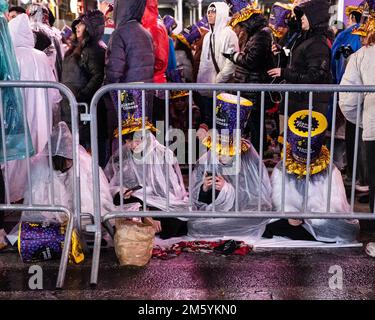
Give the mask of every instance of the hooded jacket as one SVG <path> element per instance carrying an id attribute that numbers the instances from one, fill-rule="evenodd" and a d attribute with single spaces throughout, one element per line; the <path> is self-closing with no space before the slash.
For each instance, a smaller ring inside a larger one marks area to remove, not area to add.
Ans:
<path id="1" fill-rule="evenodd" d="M 85 25 L 84 38 L 66 53 L 63 63 L 62 78 L 61 82 L 67 86 L 74 94 L 78 102 L 90 104 L 94 93 L 103 85 L 104 75 L 105 49 L 99 43 L 104 32 L 104 16 L 99 10 L 94 10 L 88 12 L 78 19 L 73 22 L 73 32 L 76 33 L 76 25 L 81 22 Z M 64 96 L 61 106 L 61 120 L 65 121 L 71 129 L 71 112 L 68 100 Z M 80 144 L 86 145 L 90 142 L 89 131 L 89 126 L 84 126 L 80 123 Z"/>
<path id="2" fill-rule="evenodd" d="M 150 32 L 153 40 L 154 53 L 155 57 L 154 74 L 154 83 L 166 83 L 166 71 L 168 66 L 169 46 L 169 40 L 168 33 L 162 21 L 157 17 L 159 16 L 158 9 L 158 0 L 147 0 L 145 10 L 142 19 L 142 24 L 144 28 Z"/>
<path id="3" fill-rule="evenodd" d="M 229 16 L 229 8 L 227 4 L 222 2 L 213 2 L 208 6 L 216 6 L 216 18 L 215 25 L 210 27 L 210 31 L 205 36 L 203 42 L 199 68 L 197 79 L 197 83 L 221 83 L 228 82 L 232 77 L 236 66 L 229 60 L 224 57 L 222 53 L 227 53 L 239 50 L 238 45 L 238 38 L 234 31 L 227 25 Z M 210 41 L 212 41 L 214 53 L 220 71 L 218 74 L 216 71 L 212 60 L 210 48 Z"/>
<path id="4" fill-rule="evenodd" d="M 98 44 L 104 32 L 104 16 L 99 10 L 93 10 L 95 11 L 90 11 L 82 16 L 78 21 L 85 25 L 85 29 L 84 38 L 77 49 L 68 51 L 65 57 L 63 64 L 62 82 L 72 90 L 76 97 L 78 102 L 84 102 L 89 104 L 93 95 L 101 86 L 104 78 L 105 49 Z"/>
<path id="5" fill-rule="evenodd" d="M 234 82 L 239 83 L 269 83 L 270 79 L 267 74 L 267 70 L 271 68 L 273 64 L 273 60 L 271 50 L 271 46 L 272 40 L 270 32 L 267 28 L 267 22 L 263 15 L 251 16 L 247 21 L 241 23 L 241 26 L 245 31 L 247 38 L 245 40 L 240 52 L 235 55 L 234 60 L 236 65 Z"/>
<path id="6" fill-rule="evenodd" d="M 304 13 L 309 21 L 310 27 L 309 31 L 302 31 L 293 45 L 287 62 L 287 66 L 281 69 L 281 76 L 287 83 L 296 84 L 327 84 L 332 83 L 332 78 L 330 69 L 331 51 L 329 42 L 327 37 L 329 16 L 329 3 L 325 0 L 312 0 L 302 4 L 294 9 L 296 14 L 301 17 Z M 291 92 L 289 96 L 289 115 L 299 110 L 308 108 L 309 104 L 308 93 L 293 93 Z M 313 97 L 313 109 L 326 114 L 330 97 L 329 93 L 322 93 Z"/>
<path id="7" fill-rule="evenodd" d="M 20 80 L 25 81 L 46 81 L 57 82 L 54 75 L 48 59 L 45 53 L 34 48 L 34 37 L 27 14 L 20 14 L 9 22 L 8 26 L 14 47 L 20 72 Z M 45 89 L 41 88 L 25 88 L 24 92 L 25 110 L 35 154 L 42 151 L 47 142 L 49 131 L 52 125 L 52 115 L 57 109 L 61 96 L 58 90 L 54 89 L 48 89 L 48 100 L 46 100 Z M 9 161 L 9 176 L 11 201 L 17 201 L 23 198 L 27 177 L 27 169 L 25 160 Z M 50 118 L 50 123 L 48 120 L 48 111 Z"/>
<path id="8" fill-rule="evenodd" d="M 350 46 L 353 51 L 353 53 L 362 47 L 360 37 L 359 35 L 352 34 L 353 30 L 359 27 L 359 24 L 355 24 L 340 33 L 335 40 L 332 47 L 331 69 L 333 75 L 334 83 L 340 83 L 341 80 L 344 73 L 347 60 L 343 55 L 336 56 L 342 46 L 347 47 L 345 46 Z"/>
<path id="9" fill-rule="evenodd" d="M 116 28 L 112 34 L 109 42 L 106 56 L 105 79 L 105 83 L 134 82 L 153 82 L 154 72 L 154 52 L 152 38 L 150 34 L 141 24 L 141 20 L 143 16 L 146 4 L 146 0 L 116 0 L 114 6 L 114 11 L 113 15 Z"/>

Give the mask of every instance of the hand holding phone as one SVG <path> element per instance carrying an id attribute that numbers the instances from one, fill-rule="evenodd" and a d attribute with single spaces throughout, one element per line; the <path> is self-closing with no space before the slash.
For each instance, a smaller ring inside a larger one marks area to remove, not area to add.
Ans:
<path id="1" fill-rule="evenodd" d="M 203 178 L 203 191 L 206 192 L 210 189 L 212 188 L 213 181 L 212 180 L 212 172 L 206 172 L 204 177 Z"/>
<path id="2" fill-rule="evenodd" d="M 138 185 L 138 186 L 133 187 L 129 189 L 124 192 L 124 196 L 125 198 L 130 197 L 132 193 L 140 189 L 142 189 L 142 186 Z"/>

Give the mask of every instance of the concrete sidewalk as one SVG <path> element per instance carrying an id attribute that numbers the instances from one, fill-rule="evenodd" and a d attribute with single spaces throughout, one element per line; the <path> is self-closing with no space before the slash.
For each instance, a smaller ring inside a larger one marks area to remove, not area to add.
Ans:
<path id="1" fill-rule="evenodd" d="M 259 300 L 300 299 L 375 299 L 375 259 L 368 257 L 362 248 L 342 248 L 338 249 L 264 249 L 258 252 L 252 252 L 247 256 L 223 256 L 204 254 L 184 253 L 177 257 L 169 260 L 161 260 L 153 258 L 145 268 L 119 267 L 113 250 L 104 250 L 101 259 L 98 286 L 94 289 L 89 287 L 90 267 L 90 258 L 81 266 L 69 266 L 64 290 L 54 290 L 58 267 L 57 261 L 41 263 L 43 270 L 43 291 L 33 291 L 28 289 L 29 276 L 28 271 L 30 265 L 21 263 L 17 253 L 0 253 L 0 299 L 179 299 L 255 299 Z M 342 270 L 342 289 L 330 289 L 329 280 L 335 275 L 329 272 L 332 266 L 339 266 Z"/>

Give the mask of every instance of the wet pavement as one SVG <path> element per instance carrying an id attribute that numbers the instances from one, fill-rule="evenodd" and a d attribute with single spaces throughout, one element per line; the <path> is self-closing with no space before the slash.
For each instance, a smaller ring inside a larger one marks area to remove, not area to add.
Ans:
<path id="1" fill-rule="evenodd" d="M 0 253 L 0 299 L 203 299 L 254 299 L 258 300 L 303 299 L 375 299 L 375 259 L 367 256 L 362 248 L 342 248 L 338 249 L 264 249 L 251 253 L 247 256 L 225 256 L 191 253 L 184 253 L 177 257 L 169 260 L 152 259 L 146 267 L 119 267 L 113 250 L 109 249 L 104 250 L 101 259 L 98 285 L 94 289 L 89 286 L 90 268 L 90 258 L 82 265 L 68 267 L 64 290 L 54 290 L 59 262 L 53 261 L 39 264 L 43 270 L 43 290 L 29 290 L 28 285 L 29 278 L 28 269 L 31 265 L 22 263 L 17 253 Z M 333 274 L 331 268 L 342 271 L 342 289 L 339 281 L 334 282 L 339 288 L 332 287 L 332 277 L 340 273 Z"/>
<path id="2" fill-rule="evenodd" d="M 116 299 L 155 299 L 164 300 L 200 299 L 273 300 L 296 299 L 342 299 L 375 300 L 375 258 L 368 257 L 363 248 L 294 249 L 260 249 L 245 256 L 221 256 L 213 254 L 184 253 L 167 261 L 153 258 L 145 268 L 119 266 L 113 249 L 102 250 L 98 285 L 94 288 L 89 286 L 91 262 L 90 256 L 79 266 L 69 264 L 66 276 L 64 290 L 55 290 L 59 261 L 50 261 L 39 264 L 43 271 L 43 290 L 30 290 L 28 284 L 31 276 L 28 272 L 31 265 L 22 263 L 16 251 L 10 252 L 0 251 L 0 299 Z M 361 221 L 361 234 L 359 240 L 365 244 L 369 241 L 375 241 L 375 222 Z M 8 232 L 18 219 L 17 215 L 7 216 L 6 232 Z M 360 204 L 356 202 L 356 212 L 368 212 L 368 204 Z M 339 282 L 334 282 L 338 270 L 342 270 L 342 288 Z M 338 288 L 332 287 L 332 280 Z"/>

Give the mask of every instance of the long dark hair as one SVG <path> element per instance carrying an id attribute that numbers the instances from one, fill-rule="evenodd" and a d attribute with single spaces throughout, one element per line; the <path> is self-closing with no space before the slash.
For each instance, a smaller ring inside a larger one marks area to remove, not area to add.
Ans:
<path id="1" fill-rule="evenodd" d="M 82 39 L 83 40 L 79 40 L 77 37 L 76 33 L 73 33 L 73 40 L 71 41 L 71 45 L 67 52 L 66 51 L 65 57 L 67 57 L 73 55 L 76 59 L 80 59 L 83 48 L 85 47 L 88 41 L 89 37 L 89 35 L 86 29 L 85 28 Z"/>

